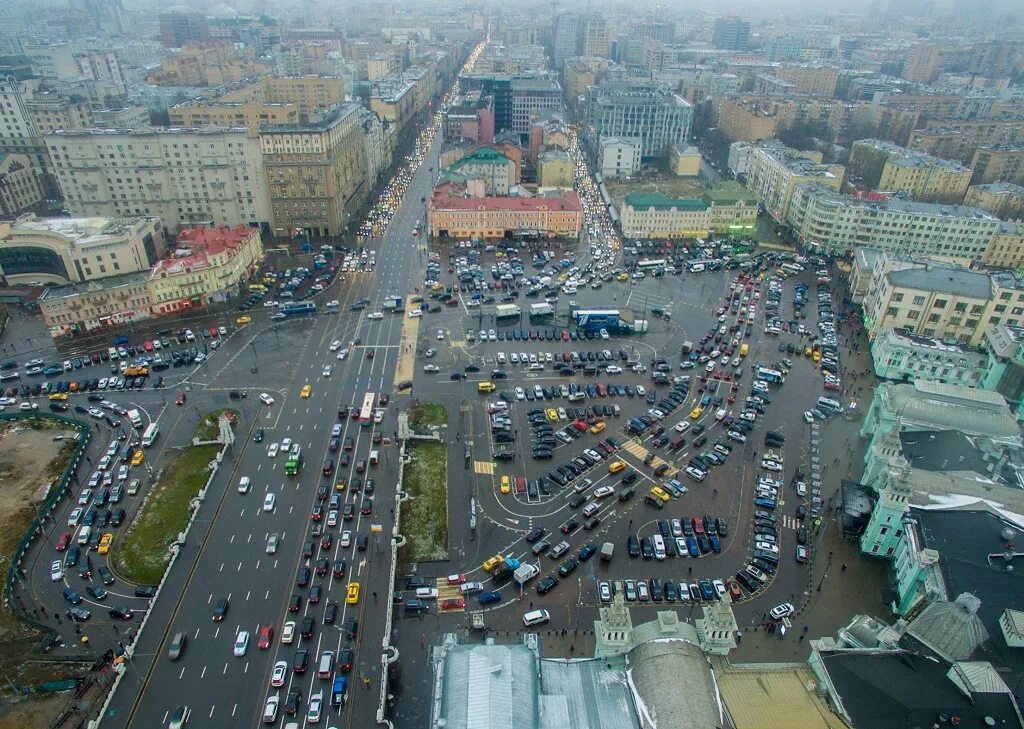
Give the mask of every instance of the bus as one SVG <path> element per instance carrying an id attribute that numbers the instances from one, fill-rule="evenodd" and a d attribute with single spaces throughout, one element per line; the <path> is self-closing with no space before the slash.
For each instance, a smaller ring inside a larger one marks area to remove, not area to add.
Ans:
<path id="1" fill-rule="evenodd" d="M 785 378 L 783 374 L 777 370 L 773 370 L 762 367 L 757 367 L 756 372 L 756 378 L 771 383 L 780 384 L 784 384 Z"/>
<path id="2" fill-rule="evenodd" d="M 306 314 L 315 314 L 317 310 L 315 303 L 309 302 L 287 302 L 280 307 L 278 312 L 286 317 L 291 316 L 296 316 Z"/>
<path id="3" fill-rule="evenodd" d="M 636 263 L 635 269 L 638 271 L 643 271 L 660 268 L 664 268 L 666 265 L 666 259 L 642 259 Z"/>
<path id="4" fill-rule="evenodd" d="M 159 434 L 159 426 L 155 423 L 151 423 L 145 430 L 142 436 L 142 444 L 144 447 L 148 447 L 152 446 Z"/>
<path id="5" fill-rule="evenodd" d="M 365 395 L 359 415 L 359 422 L 361 426 L 366 427 L 372 425 L 373 411 L 376 400 L 374 393 L 368 393 Z"/>
<path id="6" fill-rule="evenodd" d="M 804 270 L 804 267 L 800 265 L 791 263 L 784 263 L 780 268 L 788 273 L 795 275 L 798 274 Z"/>

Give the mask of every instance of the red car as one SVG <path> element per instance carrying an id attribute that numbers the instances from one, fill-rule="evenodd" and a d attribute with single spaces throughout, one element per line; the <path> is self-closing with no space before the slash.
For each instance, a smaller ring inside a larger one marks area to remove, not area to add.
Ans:
<path id="1" fill-rule="evenodd" d="M 447 585 L 458 585 L 462 584 L 466 582 L 466 576 L 460 573 L 459 574 L 455 574 L 447 576 Z"/>
<path id="2" fill-rule="evenodd" d="M 185 390 L 180 390 L 177 394 L 175 402 L 176 402 L 176 405 L 181 406 L 185 404 L 187 398 Z"/>
<path id="3" fill-rule="evenodd" d="M 449 610 L 464 609 L 465 605 L 465 600 L 460 597 L 456 598 L 448 598 L 441 601 L 441 610 Z"/>
<path id="4" fill-rule="evenodd" d="M 62 532 L 58 537 L 56 544 L 56 551 L 61 552 L 67 550 L 71 539 L 71 534 L 68 532 Z"/>
<path id="5" fill-rule="evenodd" d="M 700 535 L 704 534 L 703 518 L 694 516 L 691 520 L 691 523 L 695 534 Z"/>
<path id="6" fill-rule="evenodd" d="M 258 648 L 262 650 L 270 648 L 271 644 L 272 644 L 274 631 L 272 626 L 267 625 L 260 628 L 258 633 L 257 644 Z"/>
<path id="7" fill-rule="evenodd" d="M 217 327 L 210 327 L 209 329 L 209 333 L 211 337 L 216 338 L 219 336 L 219 331 Z"/>

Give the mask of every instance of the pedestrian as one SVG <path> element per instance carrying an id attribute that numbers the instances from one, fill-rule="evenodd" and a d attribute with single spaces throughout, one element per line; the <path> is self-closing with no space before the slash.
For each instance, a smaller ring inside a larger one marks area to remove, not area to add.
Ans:
<path id="1" fill-rule="evenodd" d="M 845 573 L 847 569 L 847 564 L 845 563 L 844 562 L 841 566 L 841 572 Z"/>
<path id="2" fill-rule="evenodd" d="M 376 602 L 378 598 L 377 592 L 373 590 L 372 594 L 373 600 Z"/>
<path id="3" fill-rule="evenodd" d="M 529 603 L 529 607 L 532 611 L 533 607 L 533 603 L 531 600 Z"/>

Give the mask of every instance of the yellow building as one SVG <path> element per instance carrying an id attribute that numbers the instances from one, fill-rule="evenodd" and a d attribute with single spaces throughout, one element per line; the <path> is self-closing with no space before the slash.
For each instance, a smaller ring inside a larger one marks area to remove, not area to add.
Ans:
<path id="1" fill-rule="evenodd" d="M 266 67 L 245 53 L 237 51 L 231 43 L 211 43 L 200 46 L 192 45 L 186 46 L 178 53 L 167 55 L 162 59 L 160 69 L 147 78 L 148 83 L 167 86 L 218 86 L 240 82 L 244 79 L 259 76 L 266 73 Z"/>
<path id="2" fill-rule="evenodd" d="M 702 158 L 699 149 L 693 146 L 687 145 L 674 145 L 670 148 L 669 159 L 669 167 L 674 175 L 684 177 L 698 177 L 700 173 L 700 169 Z"/>
<path id="3" fill-rule="evenodd" d="M 839 191 L 841 187 L 845 169 L 842 165 L 826 165 L 818 163 L 774 140 L 769 140 L 752 148 L 749 156 L 747 176 L 747 187 L 765 207 L 768 212 L 779 222 L 786 222 L 794 191 L 800 184 L 817 184 Z"/>
<path id="4" fill-rule="evenodd" d="M 297 104 L 300 114 L 311 114 L 329 109 L 345 101 L 344 78 L 318 75 L 305 75 L 303 76 L 266 76 L 260 79 L 266 102 L 273 104 Z"/>
<path id="5" fill-rule="evenodd" d="M 736 181 L 727 181 L 718 184 L 711 190 L 704 193 L 703 198 L 711 207 L 710 229 L 716 236 L 751 237 L 754 232 L 759 209 L 756 197 Z"/>
<path id="6" fill-rule="evenodd" d="M 776 77 L 792 84 L 796 92 L 821 96 L 830 98 L 835 94 L 839 73 L 839 68 L 831 66 L 815 64 L 796 64 L 792 65 L 785 65 L 772 69 L 772 74 Z"/>
<path id="7" fill-rule="evenodd" d="M 15 217 L 25 210 L 43 201 L 44 197 L 39 171 L 32 167 L 29 155 L 0 153 L 0 215 L 7 217 Z"/>
<path id="8" fill-rule="evenodd" d="M 574 168 L 569 154 L 562 149 L 549 149 L 539 153 L 537 169 L 537 182 L 540 187 L 572 187 L 574 178 Z"/>
<path id="9" fill-rule="evenodd" d="M 207 126 L 240 127 L 247 126 L 256 131 L 260 124 L 294 124 L 299 122 L 299 109 L 295 103 L 282 104 L 259 102 L 212 102 L 179 105 L 168 109 L 170 127 L 202 127 Z"/>
<path id="10" fill-rule="evenodd" d="M 972 182 L 976 184 L 986 184 L 1000 181 L 1018 184 L 1024 184 L 1024 145 L 1013 145 L 1015 146 L 979 147 L 974 151 L 970 166 L 974 171 Z"/>
<path id="11" fill-rule="evenodd" d="M 427 234 L 440 239 L 498 239 L 520 235 L 548 238 L 578 238 L 583 223 L 583 211 L 577 192 L 570 190 L 530 197 L 496 197 L 470 194 L 465 187 L 445 183 L 436 188 L 428 202 L 427 215 Z"/>
<path id="12" fill-rule="evenodd" d="M 778 122 L 777 115 L 758 104 L 726 98 L 717 99 L 718 121 L 718 126 L 724 135 L 731 141 L 757 141 L 774 137 Z"/>
<path id="13" fill-rule="evenodd" d="M 374 85 L 370 98 L 370 109 L 384 119 L 402 129 L 415 112 L 415 95 L 413 82 L 395 81 L 382 81 Z"/>
<path id="14" fill-rule="evenodd" d="M 1000 226 L 998 231 L 991 241 L 982 259 L 986 265 L 1019 270 L 1024 268 L 1024 224 L 1017 222 L 1004 222 Z"/>
<path id="15" fill-rule="evenodd" d="M 631 238 L 649 239 L 654 238 L 684 239 L 708 237 L 711 229 L 711 207 L 705 200 L 692 198 L 688 199 L 673 198 L 659 193 L 630 193 L 625 196 L 621 211 L 621 228 L 624 236 Z"/>
<path id="16" fill-rule="evenodd" d="M 1019 220 L 1024 219 L 1024 187 L 1006 182 L 997 182 L 989 184 L 971 186 L 968 190 L 964 200 L 964 204 L 981 208 L 1004 220 Z"/>
<path id="17" fill-rule="evenodd" d="M 224 301 L 228 296 L 240 293 L 242 284 L 256 271 L 263 256 L 263 246 L 258 227 L 239 226 L 210 228 L 203 226 L 181 230 L 177 238 L 178 249 L 191 251 L 190 255 L 160 260 L 151 270 L 149 276 L 150 307 L 153 317 L 191 309 L 211 303 Z"/>
<path id="18" fill-rule="evenodd" d="M 958 204 L 963 201 L 972 176 L 972 170 L 956 162 L 939 158 L 922 152 L 910 150 L 883 140 L 867 139 L 853 142 L 848 167 L 853 182 L 876 190 L 905 192 L 912 198 L 926 202 L 936 202 Z"/>
<path id="19" fill-rule="evenodd" d="M 52 338 L 68 337 L 83 332 L 96 332 L 145 320 L 151 318 L 149 282 L 149 271 L 117 275 L 103 280 L 47 287 L 38 301 L 40 314 Z"/>

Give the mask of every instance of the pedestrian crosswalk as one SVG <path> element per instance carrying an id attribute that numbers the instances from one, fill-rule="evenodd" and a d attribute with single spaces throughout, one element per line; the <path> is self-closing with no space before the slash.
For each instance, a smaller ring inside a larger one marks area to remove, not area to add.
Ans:
<path id="1" fill-rule="evenodd" d="M 642 444 L 634 440 L 629 440 L 623 445 L 623 449 L 634 456 L 641 459 L 645 459 L 649 453 L 649 450 L 645 448 Z"/>
<path id="2" fill-rule="evenodd" d="M 474 461 L 474 469 L 475 473 L 483 475 L 494 475 L 494 462 Z"/>

